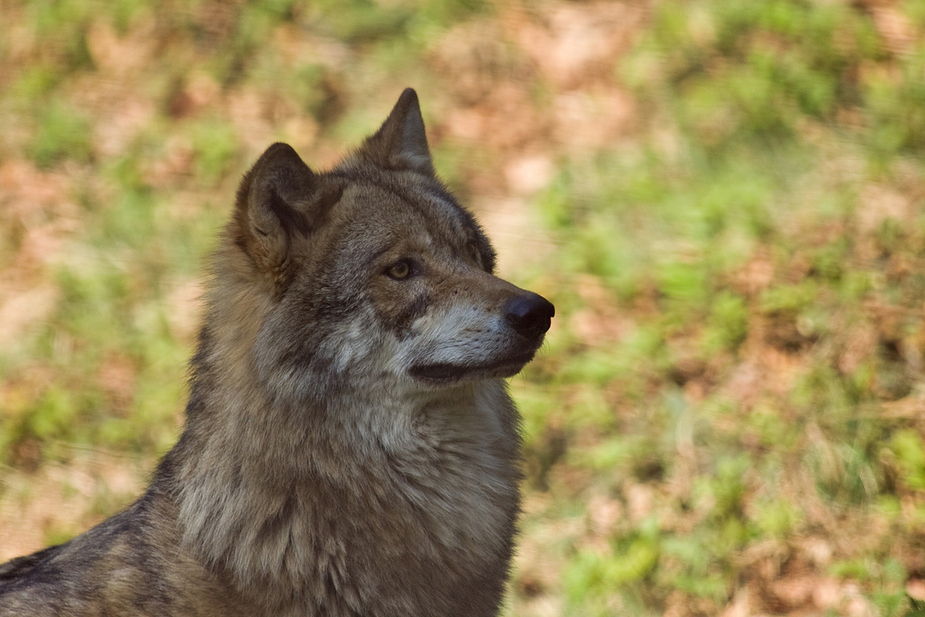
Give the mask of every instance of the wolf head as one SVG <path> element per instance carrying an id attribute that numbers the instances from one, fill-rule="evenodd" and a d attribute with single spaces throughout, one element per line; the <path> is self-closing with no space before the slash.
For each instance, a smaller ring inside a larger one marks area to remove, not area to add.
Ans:
<path id="1" fill-rule="evenodd" d="M 229 353 L 249 355 L 265 388 L 277 396 L 316 399 L 335 389 L 361 388 L 373 382 L 400 391 L 426 391 L 475 380 L 513 376 L 533 357 L 550 325 L 555 308 L 547 300 L 494 276 L 495 254 L 481 228 L 435 176 L 417 96 L 407 88 L 380 129 L 330 172 L 318 173 L 310 169 L 288 144 L 272 144 L 245 176 L 217 263 L 211 301 L 212 323 L 243 324 L 222 343 Z"/>

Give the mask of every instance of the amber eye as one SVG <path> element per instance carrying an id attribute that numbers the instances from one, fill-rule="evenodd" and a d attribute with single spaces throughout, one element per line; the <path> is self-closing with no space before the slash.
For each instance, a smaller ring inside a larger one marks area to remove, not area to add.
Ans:
<path id="1" fill-rule="evenodd" d="M 407 260 L 401 260 L 391 265 L 386 272 L 388 276 L 396 280 L 401 280 L 407 278 L 412 272 L 412 268 L 411 263 Z"/>

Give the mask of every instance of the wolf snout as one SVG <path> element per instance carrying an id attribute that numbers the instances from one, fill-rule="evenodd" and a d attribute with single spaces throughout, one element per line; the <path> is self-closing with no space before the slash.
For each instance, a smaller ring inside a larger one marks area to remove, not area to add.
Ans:
<path id="1" fill-rule="evenodd" d="M 545 333 L 551 325 L 551 319 L 556 312 L 553 304 L 538 294 L 527 291 L 524 295 L 517 296 L 508 301 L 505 307 L 505 316 L 508 323 L 521 335 L 527 338 L 535 338 Z"/>

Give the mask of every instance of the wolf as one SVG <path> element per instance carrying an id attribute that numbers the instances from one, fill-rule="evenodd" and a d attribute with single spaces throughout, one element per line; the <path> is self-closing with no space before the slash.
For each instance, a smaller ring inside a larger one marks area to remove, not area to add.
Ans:
<path id="1" fill-rule="evenodd" d="M 550 301 L 494 276 L 495 254 L 480 226 L 436 177 L 416 92 L 407 88 L 379 130 L 329 172 L 312 171 L 288 144 L 272 144 L 242 179 L 232 215 L 214 255 L 197 350 L 192 360 L 185 425 L 176 446 L 161 460 L 145 493 L 127 509 L 70 541 L 0 565 L 0 616 L 149 616 L 478 617 L 498 614 L 509 573 L 520 500 L 520 420 L 504 381 L 527 365 L 541 346 L 555 311 Z"/>

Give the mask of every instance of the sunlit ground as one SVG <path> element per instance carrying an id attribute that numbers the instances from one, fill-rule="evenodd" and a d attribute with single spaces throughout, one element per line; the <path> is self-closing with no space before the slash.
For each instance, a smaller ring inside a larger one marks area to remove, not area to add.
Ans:
<path id="1" fill-rule="evenodd" d="M 273 140 L 289 141 L 311 166 L 328 166 L 379 124 L 405 86 L 418 89 L 439 173 L 482 220 L 498 247 L 502 275 L 555 301 L 558 311 L 544 351 L 511 385 L 526 419 L 526 507 L 509 599 L 510 615 L 903 615 L 925 602 L 925 395 L 923 384 L 925 280 L 925 13 L 917 3 L 764 1 L 758 2 L 371 2 L 262 3 L 45 0 L 0 3 L 0 461 L 0 560 L 65 540 L 122 508 L 141 491 L 159 456 L 172 446 L 182 421 L 186 364 L 194 346 L 204 265 L 243 171 Z"/>

